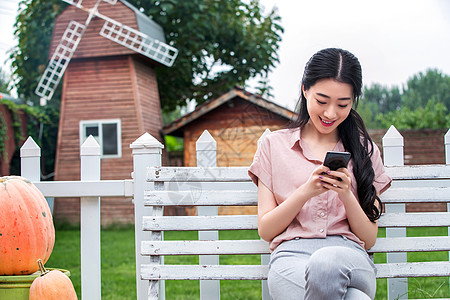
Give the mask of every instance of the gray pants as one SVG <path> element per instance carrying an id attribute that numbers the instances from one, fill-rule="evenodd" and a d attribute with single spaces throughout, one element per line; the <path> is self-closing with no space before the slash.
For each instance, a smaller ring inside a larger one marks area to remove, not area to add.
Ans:
<path id="1" fill-rule="evenodd" d="M 372 261 L 364 249 L 358 244 L 342 236 L 329 236 L 324 239 L 296 239 L 281 243 L 271 255 L 268 278 L 268 284 L 271 297 L 275 300 L 308 299 L 322 300 L 345 299 L 374 299 L 376 290 L 376 270 Z"/>

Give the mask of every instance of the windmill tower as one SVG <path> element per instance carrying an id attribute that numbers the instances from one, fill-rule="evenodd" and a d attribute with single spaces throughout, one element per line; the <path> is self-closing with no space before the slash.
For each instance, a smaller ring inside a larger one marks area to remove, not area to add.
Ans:
<path id="1" fill-rule="evenodd" d="M 79 180 L 80 161 L 79 147 L 91 133 L 100 144 L 102 151 L 102 161 L 101 172 L 103 180 L 129 178 L 132 171 L 132 155 L 129 146 L 137 137 L 146 132 L 161 140 L 160 132 L 162 125 L 159 97 L 154 67 L 158 65 L 172 66 L 178 51 L 165 43 L 164 33 L 161 27 L 125 0 L 63 0 L 70 4 L 56 19 L 49 53 L 50 61 L 36 90 L 43 104 L 50 99 L 61 78 L 63 87 L 62 91 L 60 117 L 55 168 L 55 180 Z M 104 198 L 102 202 L 102 224 L 115 222 L 132 223 L 134 211 L 131 199 Z M 54 218 L 79 223 L 79 198 L 56 198 L 54 208 Z"/>

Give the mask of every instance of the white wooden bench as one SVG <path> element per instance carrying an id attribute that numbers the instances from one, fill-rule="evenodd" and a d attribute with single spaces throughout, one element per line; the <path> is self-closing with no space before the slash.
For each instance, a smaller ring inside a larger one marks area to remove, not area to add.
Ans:
<path id="1" fill-rule="evenodd" d="M 260 240 L 197 240 L 165 241 L 162 234 L 166 231 L 186 231 L 257 230 L 257 215 L 163 216 L 163 209 L 168 206 L 181 205 L 202 207 L 233 206 L 257 206 L 257 190 L 248 176 L 246 167 L 154 167 L 150 166 L 145 168 L 146 187 L 142 200 L 142 207 L 135 210 L 142 210 L 141 224 L 136 224 L 137 238 L 136 244 L 140 244 L 139 272 L 141 280 L 149 282 L 148 299 L 164 299 L 164 280 L 256 280 L 263 280 L 262 299 L 270 299 L 265 285 L 268 269 L 267 263 L 269 251 L 267 242 Z M 382 195 L 382 200 L 386 205 L 386 211 L 379 220 L 379 228 L 387 228 L 387 237 L 380 237 L 369 252 L 376 253 L 388 253 L 388 263 L 377 263 L 378 278 L 388 278 L 388 299 L 399 299 L 408 298 L 406 277 L 448 277 L 450 273 L 450 263 L 447 256 L 447 261 L 405 262 L 406 252 L 450 251 L 450 236 L 405 237 L 405 228 L 420 227 L 450 227 L 450 212 L 427 212 L 409 213 L 405 212 L 405 203 L 450 203 L 450 165 L 431 165 L 429 166 L 396 166 L 386 167 L 386 171 L 393 179 L 392 187 Z M 202 264 L 201 259 L 199 265 L 163 265 L 163 256 L 198 255 L 202 256 L 237 255 L 261 255 L 263 263 L 256 265 L 234 265 Z M 202 299 L 217 299 L 218 295 L 201 293 Z M 385 162 L 393 157 L 385 148 Z M 201 156 L 198 156 L 199 165 L 203 165 Z M 205 147 L 206 151 L 215 151 L 210 147 Z M 386 139 L 386 145 L 393 141 Z M 142 233 L 147 235 L 144 239 Z"/>
<path id="2" fill-rule="evenodd" d="M 230 190 L 205 189 L 205 182 L 230 182 L 237 183 L 248 182 L 247 168 L 149 168 L 148 175 L 149 180 L 162 187 L 164 182 L 171 182 L 167 185 L 178 186 L 187 179 L 189 183 L 202 183 L 202 190 L 163 190 L 147 191 L 145 205 L 153 206 L 155 214 L 143 217 L 143 230 L 151 231 L 155 234 L 166 231 L 188 231 L 257 229 L 257 217 L 252 215 L 226 216 L 162 216 L 162 208 L 166 206 L 181 205 L 211 206 L 246 205 L 256 205 L 257 195 L 255 190 L 237 189 L 234 183 Z M 195 279 L 224 280 L 263 280 L 267 278 L 267 265 L 177 265 L 143 264 L 141 270 L 142 280 L 191 280 Z M 156 257 L 174 255 L 196 255 L 269 254 L 267 242 L 260 240 L 175 241 L 165 241 L 155 238 L 155 240 L 142 241 L 141 254 Z M 406 237 L 378 238 L 376 244 L 369 252 L 380 253 L 426 251 L 450 251 L 450 239 L 447 235 L 436 237 Z M 431 276 L 450 276 L 450 261 L 437 262 L 393 263 L 377 264 L 378 278 L 428 277 Z M 422 186 L 424 187 L 393 187 L 383 195 L 383 203 L 450 202 L 450 187 Z M 450 226 L 450 212 L 432 212 L 430 213 L 385 213 L 379 221 L 379 227 L 407 227 Z M 409 167 L 391 167 L 386 170 L 395 181 L 411 181 L 415 184 L 419 181 L 442 179 L 450 180 L 450 166 Z M 154 290 L 153 295 L 158 293 Z"/>

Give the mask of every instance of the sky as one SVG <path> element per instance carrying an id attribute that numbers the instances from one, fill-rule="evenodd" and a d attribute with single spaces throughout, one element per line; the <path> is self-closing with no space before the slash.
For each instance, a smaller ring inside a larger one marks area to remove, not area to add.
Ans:
<path id="1" fill-rule="evenodd" d="M 14 46 L 16 43 L 13 37 L 14 29 L 13 27 L 17 13 L 18 4 L 20 0 L 0 0 L 0 66 L 5 69 L 5 60 L 8 55 L 6 54 L 7 50 Z"/>
<path id="2" fill-rule="evenodd" d="M 275 6 L 282 19 L 281 24 L 285 29 L 278 53 L 280 61 L 269 75 L 269 83 L 272 87 L 273 101 L 290 109 L 294 108 L 299 95 L 301 78 L 305 64 L 314 53 L 323 48 L 336 47 L 348 50 L 359 58 L 363 71 L 363 81 L 366 86 L 376 83 L 388 86 L 403 86 L 410 77 L 429 68 L 436 68 L 450 76 L 450 1 L 446 0 L 301 0 L 259 0 L 267 13 Z M 7 56 L 4 52 L 17 43 L 13 38 L 13 26 L 19 0 L 0 0 L 0 61 L 4 69 L 9 67 L 3 63 Z M 255 86 L 255 80 L 248 82 L 250 86 Z"/>
<path id="3" fill-rule="evenodd" d="M 400 87 L 412 76 L 429 68 L 436 68 L 450 76 L 450 1 L 444 0 L 378 0 L 374 1 L 358 0 L 318 0 L 312 1 L 260 0 L 267 12 L 276 4 L 279 14 L 283 18 L 281 23 L 285 30 L 278 54 L 281 61 L 269 76 L 276 102 L 293 109 L 299 96 L 301 78 L 306 63 L 312 55 L 322 48 L 336 47 L 348 50 L 357 56 L 362 66 L 363 74 L 363 81 L 366 86 L 377 83 L 389 86 L 396 85 Z"/>

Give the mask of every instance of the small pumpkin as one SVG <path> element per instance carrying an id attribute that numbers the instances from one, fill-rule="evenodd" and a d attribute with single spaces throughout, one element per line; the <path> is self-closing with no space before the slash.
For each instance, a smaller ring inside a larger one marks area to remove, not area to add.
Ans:
<path id="1" fill-rule="evenodd" d="M 41 259 L 38 259 L 38 266 L 42 274 L 34 280 L 31 285 L 29 295 L 29 300 L 77 300 L 77 296 L 75 290 L 71 281 L 64 273 L 58 270 L 53 270 L 49 271 L 45 269 L 44 265 Z"/>
<path id="2" fill-rule="evenodd" d="M 7 275 L 24 275 L 31 274 L 38 270 L 36 262 L 39 257 L 46 263 L 51 254 L 55 240 L 55 232 L 51 212 L 46 200 L 40 191 L 30 181 L 23 177 L 17 176 L 0 177 L 0 276 Z"/>

